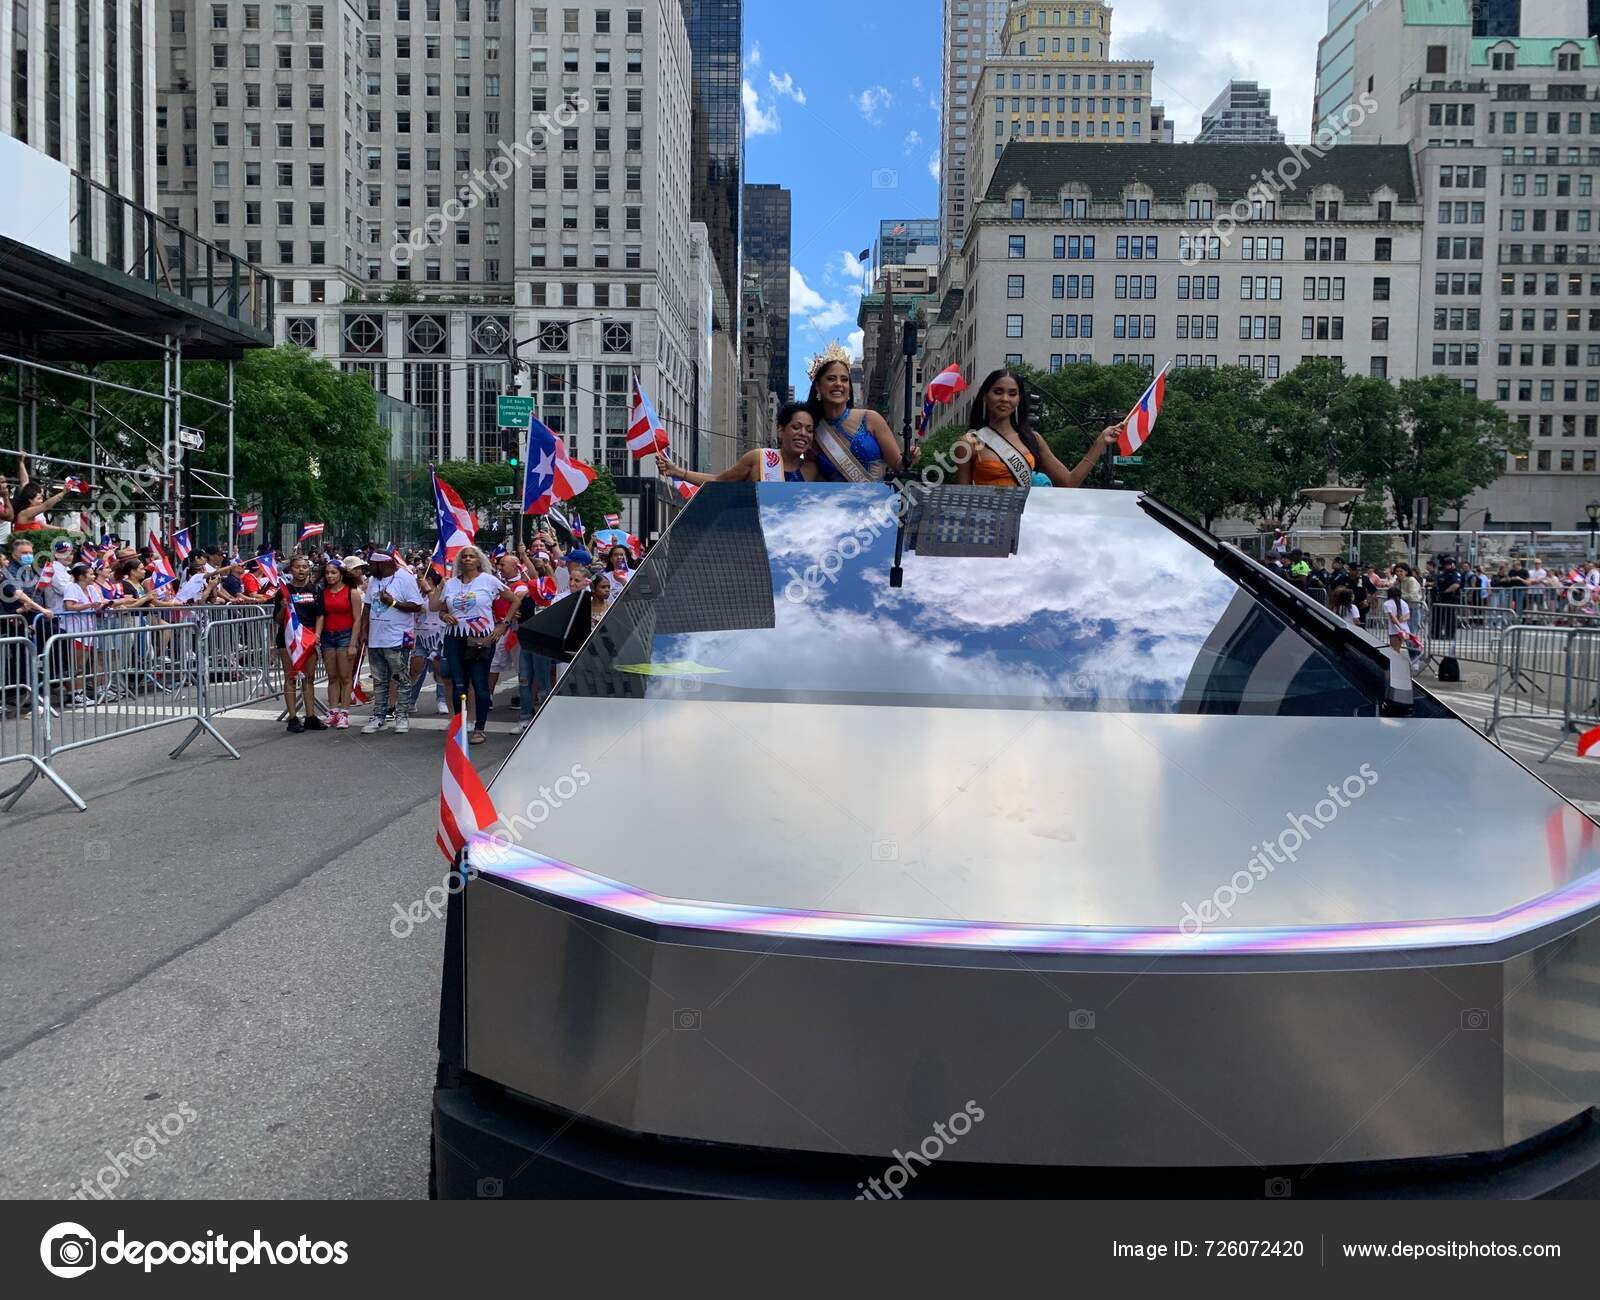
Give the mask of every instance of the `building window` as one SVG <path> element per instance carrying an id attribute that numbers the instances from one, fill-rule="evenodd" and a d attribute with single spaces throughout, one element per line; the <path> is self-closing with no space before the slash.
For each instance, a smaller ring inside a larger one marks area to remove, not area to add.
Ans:
<path id="1" fill-rule="evenodd" d="M 1006 316 L 1006 338 L 1024 338 L 1024 317 L 1018 313 Z"/>

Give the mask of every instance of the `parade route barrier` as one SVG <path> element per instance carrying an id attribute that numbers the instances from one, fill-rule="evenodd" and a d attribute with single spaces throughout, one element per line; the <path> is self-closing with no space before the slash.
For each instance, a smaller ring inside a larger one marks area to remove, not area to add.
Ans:
<path id="1" fill-rule="evenodd" d="M 1567 738 L 1600 723 L 1600 630 L 1521 624 L 1507 628 L 1502 636 L 1496 670 L 1493 711 L 1484 732 L 1492 739 L 1506 722 L 1558 722 L 1558 737 L 1539 761 L 1546 761 L 1561 749 Z"/>
<path id="2" fill-rule="evenodd" d="M 43 774 L 80 812 L 86 809 L 85 801 L 41 758 L 42 715 L 48 713 L 48 704 L 41 704 L 37 691 L 37 647 L 30 636 L 7 635 L 0 638 L 0 765 L 25 764 L 28 770 L 17 784 L 0 791 L 3 809 L 8 811 L 27 787 Z"/>

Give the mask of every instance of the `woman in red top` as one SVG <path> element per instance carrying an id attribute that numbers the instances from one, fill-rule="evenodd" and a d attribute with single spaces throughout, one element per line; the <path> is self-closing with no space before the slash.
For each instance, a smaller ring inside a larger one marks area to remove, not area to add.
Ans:
<path id="1" fill-rule="evenodd" d="M 347 731 L 349 724 L 348 715 L 352 692 L 354 657 L 352 649 L 355 628 L 359 626 L 363 610 L 358 571 L 348 575 L 339 564 L 331 562 L 324 566 L 323 583 L 317 597 L 315 628 L 326 671 L 328 704 L 331 727 Z"/>

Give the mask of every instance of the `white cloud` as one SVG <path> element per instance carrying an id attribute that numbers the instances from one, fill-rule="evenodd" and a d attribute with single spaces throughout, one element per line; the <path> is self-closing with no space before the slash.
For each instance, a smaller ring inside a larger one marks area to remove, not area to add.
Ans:
<path id="1" fill-rule="evenodd" d="M 923 88 L 923 82 L 920 75 L 914 75 L 911 79 L 911 84 L 914 90 L 921 92 Z"/>
<path id="2" fill-rule="evenodd" d="M 913 129 L 905 137 L 903 143 L 906 156 L 910 156 L 913 152 L 922 146 L 924 141 L 919 131 Z"/>
<path id="3" fill-rule="evenodd" d="M 790 303 L 791 315 L 800 318 L 809 328 L 818 333 L 825 334 L 853 318 L 853 313 L 845 302 L 835 299 L 826 299 L 808 284 L 799 269 L 791 266 L 790 277 Z"/>
<path id="4" fill-rule="evenodd" d="M 840 266 L 840 271 L 847 283 L 859 285 L 864 282 L 866 271 L 865 265 L 850 250 L 844 250 L 841 255 Z"/>
<path id="5" fill-rule="evenodd" d="M 938 181 L 941 179 L 941 158 L 939 152 L 935 152 L 929 156 L 927 167 L 929 174 L 933 180 Z"/>
<path id="6" fill-rule="evenodd" d="M 749 80 L 743 80 L 742 88 L 745 134 L 747 138 L 776 133 L 781 129 L 781 122 L 778 115 L 775 102 L 763 110 L 758 92 Z"/>
<path id="7" fill-rule="evenodd" d="M 804 105 L 807 101 L 805 93 L 795 82 L 791 73 L 785 72 L 781 78 L 775 73 L 769 71 L 768 80 L 773 91 L 776 95 L 793 99 L 797 104 Z"/>
<path id="8" fill-rule="evenodd" d="M 930 110 L 937 114 L 942 113 L 942 106 L 938 94 L 936 93 L 930 93 L 928 102 Z"/>
<path id="9" fill-rule="evenodd" d="M 885 87 L 880 84 L 868 88 L 855 97 L 855 102 L 859 111 L 866 121 L 873 126 L 882 125 L 882 113 L 892 105 L 893 99 L 892 93 Z"/>
<path id="10" fill-rule="evenodd" d="M 759 40 L 753 44 L 752 48 L 745 61 L 747 66 L 752 69 L 757 68 L 762 64 L 762 54 Z"/>
<path id="11" fill-rule="evenodd" d="M 855 359 L 859 360 L 863 357 L 864 349 L 864 330 L 856 329 L 848 334 L 845 345 L 847 349 Z"/>

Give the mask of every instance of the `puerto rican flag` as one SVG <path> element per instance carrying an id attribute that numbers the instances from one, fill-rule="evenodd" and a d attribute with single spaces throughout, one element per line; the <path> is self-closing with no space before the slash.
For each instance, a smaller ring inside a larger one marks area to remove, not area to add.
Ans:
<path id="1" fill-rule="evenodd" d="M 237 535 L 253 535 L 258 531 L 260 519 L 259 513 L 253 512 L 240 514 Z"/>
<path id="2" fill-rule="evenodd" d="M 649 398 L 636 378 L 633 387 L 633 405 L 627 439 L 627 444 L 635 459 L 641 460 L 670 448 L 670 440 L 662 422 Z"/>
<path id="3" fill-rule="evenodd" d="M 432 562 L 434 569 L 441 574 L 449 572 L 462 549 L 474 543 L 478 525 L 475 515 L 467 509 L 457 492 L 430 470 L 436 505 L 438 539 Z"/>
<path id="4" fill-rule="evenodd" d="M 535 417 L 530 417 L 525 468 L 523 511 L 524 515 L 545 515 L 553 512 L 556 501 L 568 501 L 584 492 L 597 479 L 597 472 L 593 467 L 569 457 L 564 441 Z"/>
<path id="5" fill-rule="evenodd" d="M 276 562 L 273 556 L 265 555 L 257 558 L 254 562 L 260 569 L 263 575 L 262 584 L 262 593 L 269 593 L 277 588 L 281 581 Z"/>
<path id="6" fill-rule="evenodd" d="M 613 513 L 609 513 L 604 516 L 604 520 L 608 528 L 613 529 L 620 528 L 622 521 L 620 515 Z"/>
<path id="7" fill-rule="evenodd" d="M 464 712 L 457 711 L 452 719 L 445 746 L 436 843 L 446 858 L 453 864 L 470 836 L 484 832 L 497 823 L 498 817 L 493 803 L 469 756 Z"/>
<path id="8" fill-rule="evenodd" d="M 87 494 L 89 490 L 84 480 L 76 476 L 69 476 L 64 481 L 64 486 L 65 490 L 75 493 L 82 494 Z"/>
<path id="9" fill-rule="evenodd" d="M 152 532 L 149 536 L 149 544 L 152 554 L 150 567 L 152 571 L 158 578 L 163 577 L 169 582 L 176 581 L 175 569 L 160 545 L 157 535 Z"/>
<path id="10" fill-rule="evenodd" d="M 298 538 L 298 544 L 302 544 L 314 538 L 322 536 L 325 531 L 325 525 L 321 523 L 308 523 L 303 526 Z"/>
<path id="11" fill-rule="evenodd" d="M 1171 363 L 1156 376 L 1154 381 L 1122 424 L 1119 446 L 1121 456 L 1132 457 L 1145 444 L 1154 428 L 1164 401 L 1166 377 Z"/>
<path id="12" fill-rule="evenodd" d="M 176 531 L 170 536 L 170 541 L 174 555 L 179 562 L 187 561 L 192 552 L 192 547 L 190 535 L 190 529 L 187 527 Z"/>
<path id="13" fill-rule="evenodd" d="M 290 679 L 305 675 L 308 666 L 315 655 L 316 647 L 315 629 L 300 621 L 292 592 L 286 594 L 285 647 L 290 656 Z"/>
<path id="14" fill-rule="evenodd" d="M 686 503 L 691 501 L 698 491 L 698 487 L 680 479 L 671 479 L 675 493 Z"/>
<path id="15" fill-rule="evenodd" d="M 926 388 L 925 399 L 915 435 L 920 439 L 927 437 L 934 409 L 938 406 L 947 405 L 953 401 L 957 395 L 966 390 L 967 385 L 958 366 L 951 366 L 928 382 Z"/>

